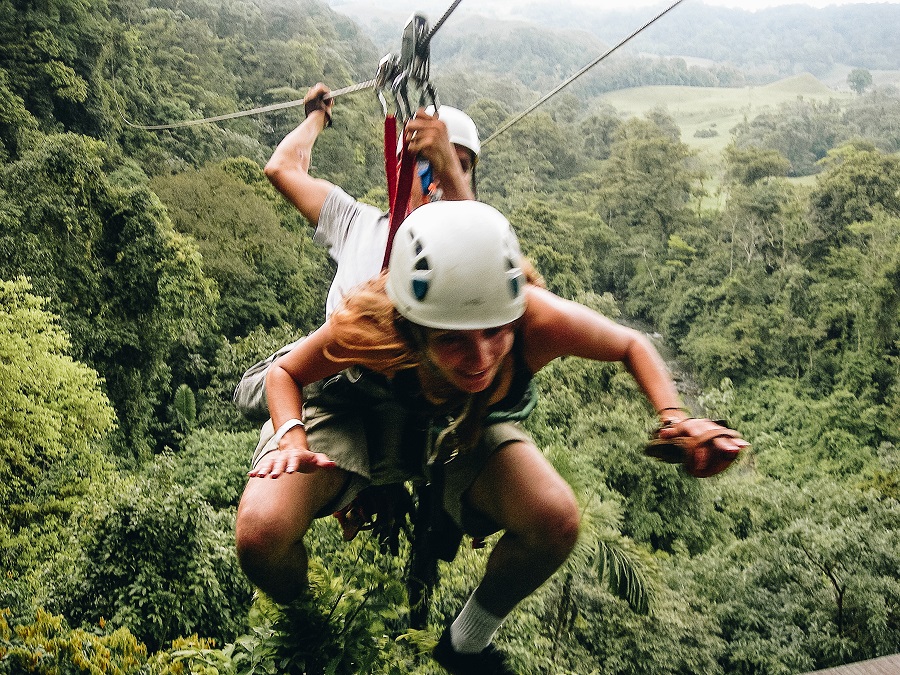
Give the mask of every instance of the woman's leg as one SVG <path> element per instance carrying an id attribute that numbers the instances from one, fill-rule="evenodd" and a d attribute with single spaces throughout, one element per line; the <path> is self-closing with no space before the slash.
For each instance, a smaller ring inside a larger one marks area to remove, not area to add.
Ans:
<path id="1" fill-rule="evenodd" d="M 478 604 L 497 617 L 504 617 L 521 601 L 546 581 L 566 559 L 577 541 L 580 513 L 572 490 L 542 454 L 532 443 L 517 441 L 503 446 L 492 455 L 466 495 L 468 505 L 496 522 L 505 532 L 489 556 L 486 572 L 475 594 Z"/>
<path id="2" fill-rule="evenodd" d="M 237 513 L 236 538 L 238 557 L 242 568 L 252 582 L 277 602 L 287 603 L 295 599 L 307 586 L 307 573 L 308 561 L 303 539 L 317 513 L 336 498 L 344 486 L 348 473 L 339 469 L 323 469 L 310 473 L 283 474 L 277 478 L 250 478 L 242 496 Z"/>

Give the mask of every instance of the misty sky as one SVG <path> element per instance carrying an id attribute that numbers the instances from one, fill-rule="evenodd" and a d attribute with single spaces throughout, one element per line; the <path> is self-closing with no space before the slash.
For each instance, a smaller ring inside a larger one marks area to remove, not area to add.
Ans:
<path id="1" fill-rule="evenodd" d="M 888 3 L 883 2 L 879 3 L 872 0 L 701 0 L 702 4 L 722 6 L 752 11 L 769 7 L 784 5 L 806 5 L 816 7 L 823 7 L 827 6 L 864 3 L 871 4 L 897 4 L 900 0 L 892 0 Z M 599 2 L 589 2 L 585 0 L 576 0 L 578 4 L 591 4 L 595 6 L 602 4 L 606 6 L 617 6 L 627 7 L 646 6 L 661 7 L 668 6 L 671 2 L 662 4 L 657 0 L 599 0 Z"/>
<path id="2" fill-rule="evenodd" d="M 873 4 L 899 4 L 900 0 L 889 0 L 880 3 L 875 0 L 685 0 L 685 3 L 692 3 L 722 6 L 752 11 L 780 5 L 806 5 L 816 7 L 864 3 Z M 352 7 L 377 7 L 398 11 L 424 11 L 427 15 L 440 14 L 451 4 L 451 0 L 326 0 L 332 7 L 347 9 L 352 16 Z M 506 15 L 515 14 L 526 5 L 547 2 L 547 0 L 469 0 L 460 4 L 461 13 L 479 12 L 491 15 Z M 609 9 L 645 7 L 651 12 L 653 8 L 661 10 L 672 4 L 676 0 L 558 0 L 562 5 L 573 4 L 598 9 L 605 8 Z"/>

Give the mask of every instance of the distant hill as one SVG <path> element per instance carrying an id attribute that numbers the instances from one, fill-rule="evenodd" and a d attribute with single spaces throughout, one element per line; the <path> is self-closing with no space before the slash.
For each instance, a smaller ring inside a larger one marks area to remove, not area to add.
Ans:
<path id="1" fill-rule="evenodd" d="M 850 93 L 834 91 L 807 72 L 766 85 L 731 88 L 656 86 L 627 89 L 608 93 L 599 97 L 600 101 L 610 105 L 624 117 L 641 116 L 655 108 L 664 109 L 675 121 L 681 130 L 683 141 L 700 152 L 707 161 L 715 162 L 731 139 L 731 131 L 739 123 L 765 112 L 775 111 L 780 105 L 802 97 L 806 100 L 826 102 L 831 100 L 848 101 L 853 97 Z"/>
<path id="2" fill-rule="evenodd" d="M 821 77 L 836 63 L 875 70 L 900 70 L 900 42 L 897 31 L 900 20 L 900 4 L 881 3 L 833 6 L 819 9 L 799 4 L 775 7 L 754 12 L 689 2 L 679 6 L 635 40 L 636 48 L 653 54 L 693 56 L 710 59 L 718 63 L 730 63 L 756 78 L 776 78 L 805 71 Z M 588 31 L 605 41 L 615 41 L 629 34 L 657 11 L 646 8 L 604 13 L 564 1 L 560 2 L 542 2 L 525 5 L 522 10 L 523 17 L 542 25 Z"/>
<path id="3" fill-rule="evenodd" d="M 900 4 L 855 4 L 817 9 L 799 4 L 750 12 L 692 2 L 680 5 L 624 47 L 615 59 L 634 60 L 641 56 L 683 57 L 686 67 L 683 74 L 675 67 L 671 81 L 614 82 L 616 88 L 638 84 L 698 84 L 703 70 L 707 71 L 710 86 L 733 86 L 746 83 L 763 84 L 806 72 L 835 86 L 845 85 L 847 72 L 856 67 L 870 69 L 877 85 L 900 81 L 900 39 L 896 36 L 900 18 Z M 432 47 L 433 62 L 453 70 L 512 76 L 524 87 L 545 90 L 549 81 L 561 81 L 653 17 L 664 5 L 613 12 L 571 0 L 523 2 L 492 1 L 488 3 L 461 3 L 441 30 Z M 424 12 L 434 24 L 451 3 L 425 0 L 414 5 L 400 0 L 384 0 L 377 3 L 354 0 L 329 0 L 332 8 L 358 22 L 383 52 L 399 50 L 401 28 L 414 9 Z"/>

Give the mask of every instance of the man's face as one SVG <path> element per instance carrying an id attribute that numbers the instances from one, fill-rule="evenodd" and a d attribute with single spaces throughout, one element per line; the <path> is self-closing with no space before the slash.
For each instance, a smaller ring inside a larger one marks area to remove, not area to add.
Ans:
<path id="1" fill-rule="evenodd" d="M 454 149 L 458 158 L 463 171 L 470 184 L 472 180 L 473 159 L 471 151 L 464 147 L 454 144 Z M 417 175 L 415 176 L 413 182 L 410 198 L 410 210 L 429 202 L 429 197 L 423 189 L 422 182 Z M 432 185 L 434 190 L 439 191 L 441 187 L 439 177 L 432 172 Z"/>
<path id="2" fill-rule="evenodd" d="M 473 157 L 470 150 L 462 146 L 454 145 L 454 148 L 459 159 L 463 171 L 467 176 L 471 184 L 473 164 Z"/>

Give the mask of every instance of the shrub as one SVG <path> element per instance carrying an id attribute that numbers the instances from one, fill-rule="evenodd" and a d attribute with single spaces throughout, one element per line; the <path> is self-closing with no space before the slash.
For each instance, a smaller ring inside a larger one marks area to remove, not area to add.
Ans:
<path id="1" fill-rule="evenodd" d="M 214 508 L 221 509 L 237 506 L 245 484 L 252 454 L 259 439 L 258 431 L 230 433 L 201 429 L 188 436 L 174 461 L 179 465 L 174 477 L 185 486 L 193 486 Z"/>
<path id="2" fill-rule="evenodd" d="M 21 675 L 26 672 L 44 675 L 79 675 L 83 673 L 104 673 L 110 675 L 125 675 L 138 672 L 146 658 L 146 648 L 126 629 L 122 628 L 109 632 L 102 619 L 94 631 L 70 628 L 64 618 L 41 609 L 36 610 L 32 623 L 9 623 L 10 611 L 3 608 L 0 612 L 0 675 Z"/>
<path id="3" fill-rule="evenodd" d="M 179 484 L 173 478 L 176 466 L 171 456 L 162 456 L 147 474 L 125 482 L 80 522 L 77 549 L 72 570 L 57 572 L 68 577 L 65 597 L 59 599 L 69 620 L 95 623 L 104 616 L 114 625 L 126 627 L 153 649 L 180 636 L 196 633 L 223 641 L 241 632 L 250 597 L 250 587 L 238 566 L 233 541 L 233 514 L 214 511 L 197 489 Z"/>

